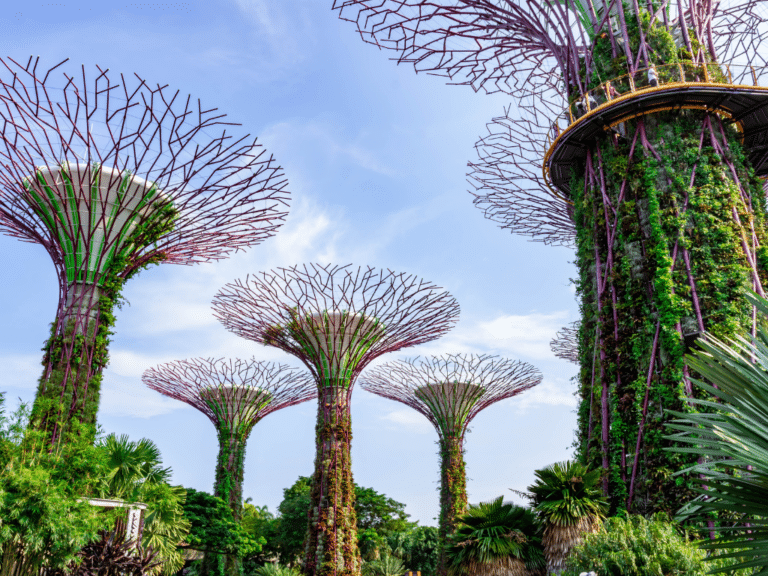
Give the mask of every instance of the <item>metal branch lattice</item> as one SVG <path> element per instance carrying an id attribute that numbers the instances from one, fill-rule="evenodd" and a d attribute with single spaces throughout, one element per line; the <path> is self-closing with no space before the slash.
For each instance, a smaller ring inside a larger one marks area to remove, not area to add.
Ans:
<path id="1" fill-rule="evenodd" d="M 174 361 L 145 371 L 141 379 L 150 388 L 164 395 L 189 404 L 207 416 L 216 428 L 219 444 L 215 476 L 214 493 L 228 504 L 236 522 L 241 518 L 245 451 L 248 438 L 255 424 L 272 412 L 313 399 L 318 394 L 310 374 L 303 370 L 275 363 L 252 360 L 233 360 L 196 358 L 180 361 Z M 231 554 L 224 557 L 225 574 L 237 574 L 240 570 L 240 558 Z M 208 551 L 204 569 L 211 570 L 211 565 L 217 565 L 216 554 Z"/>
<path id="2" fill-rule="evenodd" d="M 361 387 L 369 392 L 403 403 L 425 416 L 435 426 L 439 436 L 441 481 L 440 479 L 439 556 L 437 573 L 442 576 L 448 573 L 445 551 L 445 538 L 454 531 L 457 515 L 465 513 L 467 505 L 466 477 L 463 442 L 468 425 L 480 411 L 501 400 L 515 396 L 539 384 L 543 378 L 540 371 L 529 364 L 488 355 L 447 354 L 443 356 L 434 356 L 390 362 L 370 369 L 361 378 Z"/>
<path id="3" fill-rule="evenodd" d="M 579 321 L 572 323 L 568 326 L 562 328 L 550 342 L 550 348 L 556 357 L 578 364 L 579 364 L 578 342 Z"/>
<path id="4" fill-rule="evenodd" d="M 0 232 L 45 247 L 57 270 L 60 294 L 56 319 L 44 360 L 45 369 L 33 410 L 33 422 L 59 437 L 59 428 L 76 419 L 91 426 L 96 420 L 101 374 L 107 362 L 107 348 L 114 318 L 112 311 L 125 281 L 148 265 L 162 262 L 189 264 L 221 259 L 233 252 L 259 243 L 276 232 L 287 212 L 288 191 L 279 165 L 249 136 L 232 136 L 226 116 L 163 86 L 153 86 L 139 77 L 116 76 L 98 67 L 89 77 L 84 66 L 72 72 L 62 71 L 66 60 L 46 70 L 32 57 L 25 65 L 8 58 L 0 60 Z"/>
<path id="5" fill-rule="evenodd" d="M 311 496 L 309 529 L 305 549 L 303 572 L 309 575 L 360 575 L 362 564 L 357 544 L 357 531 L 354 509 L 354 485 L 351 466 L 351 395 L 357 375 L 371 361 L 382 354 L 433 340 L 448 331 L 458 319 L 459 307 L 454 298 L 433 284 L 407 274 L 371 268 L 311 264 L 262 272 L 227 285 L 216 294 L 213 301 L 214 315 L 231 331 L 245 338 L 281 349 L 301 359 L 313 374 L 318 388 L 318 408 L 315 467 Z"/>
<path id="6" fill-rule="evenodd" d="M 252 360 L 230 359 L 196 358 L 171 362 L 146 370 L 141 378 L 146 386 L 164 395 L 189 404 L 207 416 L 218 430 L 223 426 L 231 429 L 244 425 L 253 425 L 272 412 L 316 398 L 317 392 L 312 378 L 306 371 L 275 363 Z"/>
<path id="7" fill-rule="evenodd" d="M 111 77 L 99 67 L 93 78 L 86 78 L 85 66 L 76 74 L 56 73 L 63 62 L 38 74 L 38 59 L 22 65 L 11 59 L 0 59 L 0 230 L 23 240 L 41 244 L 51 255 L 62 279 L 62 290 L 73 275 L 99 274 L 116 252 L 129 260 L 122 273 L 126 275 L 158 255 L 166 263 L 189 264 L 224 258 L 233 251 L 255 245 L 274 234 L 287 213 L 286 179 L 272 157 L 248 135 L 235 137 L 226 131 L 234 125 L 215 109 L 207 109 L 165 86 L 152 86 L 142 78 Z M 137 224 L 152 216 L 151 204 L 174 208 L 173 228 L 150 245 L 123 242 Z M 67 171 L 77 186 L 66 186 Z"/>
<path id="8" fill-rule="evenodd" d="M 514 105 L 488 125 L 488 134 L 476 144 L 478 159 L 469 163 L 475 205 L 503 228 L 548 244 L 574 246 L 575 230 L 568 202 L 553 191 L 542 174 L 543 156 L 549 145 L 554 120 L 570 102 L 584 95 L 594 81 L 604 81 L 594 58 L 599 37 L 610 40 L 614 56 L 625 56 L 625 73 L 631 74 L 653 63 L 644 28 L 639 45 L 630 41 L 629 27 L 641 9 L 650 12 L 652 24 L 660 23 L 697 64 L 710 56 L 716 61 L 764 67 L 767 63 L 768 11 L 760 0 L 745 0 L 719 3 L 706 0 L 682 0 L 676 3 L 618 2 L 575 0 L 457 0 L 453 2 L 434 0 L 335 0 L 333 6 L 341 18 L 355 24 L 363 40 L 396 53 L 397 62 L 413 64 L 415 70 L 445 76 L 452 82 L 490 93 L 501 91 L 512 97 Z M 692 44 L 690 30 L 701 42 Z"/>
<path id="9" fill-rule="evenodd" d="M 458 320 L 459 306 L 453 297 L 433 284 L 410 275 L 371 268 L 311 264 L 255 274 L 227 285 L 218 292 L 213 301 L 214 314 L 228 329 L 242 337 L 279 348 L 301 359 L 319 381 L 329 385 L 352 386 L 357 375 L 372 360 L 382 354 L 433 340 L 447 332 Z"/>
<path id="10" fill-rule="evenodd" d="M 462 436 L 470 422 L 480 411 L 497 402 L 517 395 L 539 384 L 542 379 L 541 371 L 527 363 L 485 355 L 448 354 L 443 356 L 420 357 L 390 362 L 370 368 L 361 377 L 360 385 L 364 390 L 407 405 L 425 416 L 435 427 L 441 436 Z"/>

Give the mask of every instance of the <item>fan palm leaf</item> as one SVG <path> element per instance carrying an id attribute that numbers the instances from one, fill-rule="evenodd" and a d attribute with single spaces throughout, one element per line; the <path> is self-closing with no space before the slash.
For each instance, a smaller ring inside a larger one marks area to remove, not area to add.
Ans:
<path id="1" fill-rule="evenodd" d="M 608 509 L 608 505 L 599 486 L 600 480 L 600 470 L 590 471 L 586 466 L 577 462 L 569 461 L 554 464 L 543 469 L 535 471 L 536 481 L 528 489 L 536 513 L 545 525 L 543 543 L 547 564 L 547 570 L 559 573 L 564 568 L 566 559 L 572 548 L 581 542 L 585 533 L 595 532 L 600 526 Z"/>
<path id="2" fill-rule="evenodd" d="M 543 567 L 544 563 L 535 518 L 530 510 L 508 503 L 504 504 L 502 496 L 492 502 L 470 505 L 466 513 L 458 517 L 456 530 L 449 538 L 446 553 L 449 563 L 449 573 L 453 575 L 474 576 L 485 575 L 510 576 Z"/>
<path id="3" fill-rule="evenodd" d="M 768 575 L 768 329 L 763 325 L 758 327 L 755 338 L 739 337 L 723 342 L 706 333 L 697 342 L 700 348 L 686 357 L 687 364 L 707 380 L 692 379 L 695 385 L 719 401 L 696 399 L 689 401 L 700 411 L 689 413 L 669 411 L 677 418 L 666 426 L 677 432 L 667 437 L 678 444 L 668 450 L 701 455 L 704 461 L 679 473 L 694 473 L 703 477 L 693 479 L 701 496 L 680 511 L 683 516 L 701 516 L 710 512 L 727 511 L 736 514 L 739 519 L 735 524 L 716 527 L 719 537 L 715 540 L 704 544 L 703 548 L 724 550 L 720 557 L 740 558 L 743 562 L 728 569 L 759 567 L 757 574 Z M 750 294 L 749 298 L 764 315 L 768 315 L 768 301 Z"/>

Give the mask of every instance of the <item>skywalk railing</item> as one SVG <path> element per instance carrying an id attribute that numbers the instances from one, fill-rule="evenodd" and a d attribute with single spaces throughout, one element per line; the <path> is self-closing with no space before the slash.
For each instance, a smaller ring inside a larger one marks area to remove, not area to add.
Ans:
<path id="1" fill-rule="evenodd" d="M 620 77 L 609 80 L 590 90 L 584 95 L 571 101 L 570 105 L 554 121 L 547 137 L 547 149 L 551 148 L 556 139 L 573 124 L 581 118 L 597 111 L 610 107 L 613 102 L 619 99 L 624 100 L 629 94 L 640 94 L 681 85 L 706 85 L 719 84 L 743 87 L 768 86 L 768 67 L 757 68 L 750 66 L 710 63 L 704 64 L 695 64 L 689 60 L 675 63 L 648 67 Z"/>

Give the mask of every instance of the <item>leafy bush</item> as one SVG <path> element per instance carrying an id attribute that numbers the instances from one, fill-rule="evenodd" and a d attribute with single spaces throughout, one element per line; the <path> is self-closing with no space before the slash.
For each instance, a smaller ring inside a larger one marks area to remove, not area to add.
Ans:
<path id="1" fill-rule="evenodd" d="M 275 563 L 267 563 L 253 571 L 253 576 L 301 576 L 301 573 L 297 569 L 285 566 Z"/>
<path id="2" fill-rule="evenodd" d="M 449 574 L 456 576 L 478 576 L 488 574 L 519 574 L 544 568 L 544 558 L 538 526 L 531 510 L 508 503 L 503 503 L 501 496 L 492 502 L 470 505 L 466 513 L 458 516 L 455 532 L 449 537 L 446 547 L 446 552 Z"/>
<path id="3" fill-rule="evenodd" d="M 29 410 L 23 403 L 9 418 L 3 411 L 4 396 L 0 393 L 0 573 L 6 574 L 13 570 L 17 576 L 37 575 L 43 566 L 53 570 L 63 568 L 78 560 L 77 554 L 83 546 L 98 538 L 99 531 L 114 526 L 115 515 L 91 506 L 85 499 L 97 495 L 94 488 L 106 474 L 107 467 L 103 453 L 91 445 L 92 431 L 75 421 L 58 444 L 51 446 L 48 436 L 43 432 L 27 429 Z"/>
<path id="4" fill-rule="evenodd" d="M 607 519 L 598 533 L 586 535 L 583 543 L 572 549 L 562 576 L 577 576 L 583 572 L 594 571 L 601 576 L 664 576 L 672 574 L 679 576 L 704 576 L 708 571 L 703 562 L 705 555 L 696 545 L 680 534 L 666 516 L 659 514 L 649 520 L 637 515 L 626 519 L 616 517 Z"/>

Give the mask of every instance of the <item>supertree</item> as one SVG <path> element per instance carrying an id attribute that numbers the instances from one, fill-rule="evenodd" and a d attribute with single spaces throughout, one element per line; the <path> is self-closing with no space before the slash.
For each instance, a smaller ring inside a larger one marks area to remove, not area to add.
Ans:
<path id="1" fill-rule="evenodd" d="M 197 358 L 181 361 L 174 361 L 145 371 L 142 378 L 145 385 L 162 394 L 189 404 L 207 416 L 215 427 L 219 442 L 219 451 L 216 464 L 214 495 L 223 499 L 228 505 L 236 522 L 240 522 L 242 507 L 242 489 L 246 443 L 254 426 L 267 415 L 278 410 L 313 399 L 318 395 L 311 375 L 306 371 L 270 362 Z M 234 576 L 240 574 L 238 557 L 231 554 L 224 556 L 206 553 L 204 572 L 208 574 L 214 573 L 210 566 L 223 559 L 225 573 Z"/>
<path id="2" fill-rule="evenodd" d="M 434 340 L 448 331 L 458 319 L 459 305 L 449 294 L 433 284 L 407 274 L 371 268 L 309 264 L 260 273 L 224 286 L 214 298 L 214 313 L 228 329 L 245 338 L 280 349 L 299 358 L 313 374 L 318 388 L 318 409 L 316 433 L 316 453 L 308 533 L 305 547 L 304 572 L 311 575 L 360 575 L 361 565 L 358 547 L 350 450 L 351 444 L 351 396 L 357 376 L 372 360 L 385 353 Z"/>
<path id="3" fill-rule="evenodd" d="M 559 358 L 578 364 L 579 362 L 578 338 L 579 330 L 579 322 L 574 322 L 567 326 L 562 328 L 550 342 L 551 351 Z"/>
<path id="4" fill-rule="evenodd" d="M 361 378 L 360 385 L 364 390 L 405 404 L 425 416 L 435 427 L 439 435 L 440 458 L 440 501 L 439 538 L 441 543 L 438 574 L 447 574 L 444 548 L 446 536 L 454 531 L 457 516 L 466 512 L 467 502 L 466 477 L 464 457 L 464 437 L 470 422 L 480 411 L 501 400 L 515 396 L 539 384 L 542 379 L 541 372 L 530 364 L 486 355 L 447 354 L 443 356 L 436 356 L 394 361 L 371 368 Z"/>
<path id="5" fill-rule="evenodd" d="M 249 135 L 232 137 L 224 115 L 162 85 L 153 86 L 141 78 L 110 75 L 99 66 L 89 80 L 84 66 L 70 74 L 57 72 L 66 61 L 41 72 L 37 58 L 24 64 L 0 58 L 0 231 L 24 241 L 41 244 L 52 258 L 59 279 L 59 304 L 49 339 L 44 348 L 43 369 L 33 409 L 33 421 L 55 441 L 72 422 L 95 425 L 103 370 L 108 362 L 107 348 L 114 323 L 114 307 L 121 304 L 120 292 L 127 280 L 146 267 L 163 262 L 186 265 L 226 258 L 232 252 L 257 244 L 274 234 L 286 214 L 288 195 L 283 174 L 274 161 Z"/>
<path id="6" fill-rule="evenodd" d="M 641 512 L 672 511 L 693 495 L 690 482 L 672 474 L 695 462 L 696 456 L 665 452 L 664 425 L 667 409 L 686 411 L 694 393 L 682 356 L 704 330 L 723 338 L 755 327 L 756 312 L 742 296 L 749 288 L 763 295 L 767 265 L 764 176 L 768 174 L 768 88 L 768 79 L 765 4 L 757 0 L 676 0 L 335 0 L 341 18 L 355 22 L 364 40 L 397 52 L 397 60 L 478 90 L 507 92 L 512 102 L 476 146 L 479 158 L 469 164 L 475 204 L 502 227 L 545 243 L 575 247 L 582 318 L 578 336 L 579 374 L 578 455 L 586 464 L 604 469 L 603 489 L 615 509 Z"/>

